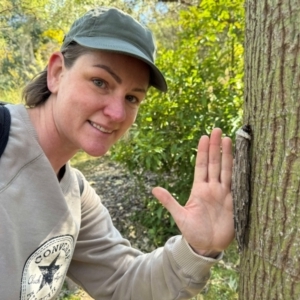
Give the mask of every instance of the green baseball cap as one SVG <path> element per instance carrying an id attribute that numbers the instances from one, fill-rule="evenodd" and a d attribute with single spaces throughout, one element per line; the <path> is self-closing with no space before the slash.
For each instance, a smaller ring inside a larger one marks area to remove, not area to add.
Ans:
<path id="1" fill-rule="evenodd" d="M 154 64 L 156 49 L 153 36 L 150 30 L 145 27 L 132 17 L 120 10 L 115 8 L 99 7 L 91 10 L 73 23 L 70 30 L 65 37 L 60 51 L 64 51 L 69 44 L 73 41 L 77 42 L 79 45 L 94 49 L 117 52 L 129 55 L 137 58 L 148 64 L 150 68 L 150 85 L 162 91 L 167 91 L 167 86 L 166 81 L 162 73 Z"/>

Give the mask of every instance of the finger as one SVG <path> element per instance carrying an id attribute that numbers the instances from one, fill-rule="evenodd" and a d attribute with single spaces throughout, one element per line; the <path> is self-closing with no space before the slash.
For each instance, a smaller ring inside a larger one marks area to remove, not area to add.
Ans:
<path id="1" fill-rule="evenodd" d="M 226 185 L 230 185 L 231 183 L 232 171 L 233 163 L 232 146 L 232 142 L 230 138 L 226 137 L 225 136 L 222 140 L 222 158 L 221 175 L 220 179 L 222 183 L 224 183 Z"/>
<path id="2" fill-rule="evenodd" d="M 221 162 L 221 151 L 220 153 L 222 131 L 218 128 L 214 128 L 211 134 L 209 145 L 208 174 L 208 180 L 220 180 Z"/>
<path id="3" fill-rule="evenodd" d="M 208 159 L 209 141 L 209 137 L 207 136 L 202 136 L 199 141 L 198 145 L 198 149 L 196 158 L 195 171 L 194 178 L 194 182 L 199 181 L 205 181 L 207 180 L 208 170 L 207 171 L 208 163 Z"/>
<path id="4" fill-rule="evenodd" d="M 153 194 L 164 207 L 170 212 L 174 219 L 177 225 L 178 224 L 180 223 L 180 217 L 182 216 L 181 211 L 182 213 L 183 208 L 172 196 L 166 189 L 159 187 L 154 187 L 152 191 Z"/>

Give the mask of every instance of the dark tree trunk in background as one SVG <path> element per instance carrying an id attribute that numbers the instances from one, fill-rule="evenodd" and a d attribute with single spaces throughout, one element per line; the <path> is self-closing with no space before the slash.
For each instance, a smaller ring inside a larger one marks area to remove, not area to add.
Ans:
<path id="1" fill-rule="evenodd" d="M 251 200 L 249 234 L 249 241 L 241 256 L 241 269 L 239 299 L 247 300 L 294 299 L 300 299 L 300 2 L 295 0 L 246 0 L 245 81 L 245 91 L 244 124 L 250 124 L 253 131 L 251 154 L 252 173 L 251 178 Z"/>

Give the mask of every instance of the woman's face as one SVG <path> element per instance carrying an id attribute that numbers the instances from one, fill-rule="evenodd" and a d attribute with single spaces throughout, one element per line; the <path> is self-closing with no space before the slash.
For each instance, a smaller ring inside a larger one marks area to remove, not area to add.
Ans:
<path id="1" fill-rule="evenodd" d="M 67 69 L 62 64 L 61 71 L 49 76 L 56 76 L 56 83 L 52 92 L 53 108 L 53 117 L 58 134 L 64 145 L 72 150 L 82 149 L 90 155 L 95 156 L 99 156 L 104 155 L 115 142 L 120 139 L 133 123 L 135 121 L 140 103 L 145 98 L 149 83 L 149 67 L 142 61 L 126 55 L 116 53 L 100 51 L 83 54 L 79 57 L 71 68 Z"/>

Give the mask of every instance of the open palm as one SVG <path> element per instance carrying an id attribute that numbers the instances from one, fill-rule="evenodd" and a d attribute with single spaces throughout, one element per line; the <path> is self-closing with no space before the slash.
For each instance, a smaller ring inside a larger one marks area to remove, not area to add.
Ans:
<path id="1" fill-rule="evenodd" d="M 233 206 L 230 185 L 231 187 L 232 164 L 233 160 L 232 155 L 232 149 L 231 141 L 228 137 L 222 138 L 222 132 L 218 127 L 212 131 L 210 139 L 208 136 L 202 136 L 199 142 L 194 175 L 194 181 L 190 196 L 185 206 L 181 206 L 172 196 L 168 191 L 160 187 L 153 188 L 153 195 L 165 206 L 172 215 L 179 229 L 186 240 L 193 249 L 199 254 L 213 257 L 226 248 L 230 243 L 234 236 L 233 211 Z"/>

